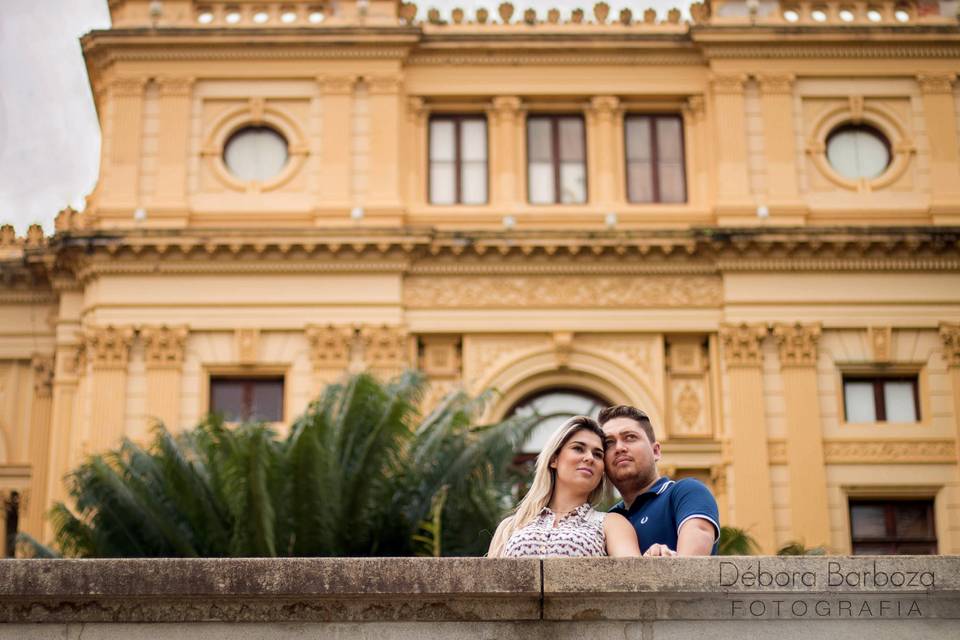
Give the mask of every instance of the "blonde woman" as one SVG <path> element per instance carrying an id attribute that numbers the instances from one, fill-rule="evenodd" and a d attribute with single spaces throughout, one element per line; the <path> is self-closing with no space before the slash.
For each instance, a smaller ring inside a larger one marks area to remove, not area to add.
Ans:
<path id="1" fill-rule="evenodd" d="M 576 416 L 564 423 L 551 437 L 537 458 L 534 477 L 531 487 L 512 515 L 502 521 L 495 532 L 488 553 L 488 557 L 640 556 L 636 532 L 627 519 L 619 514 L 598 512 L 592 506 L 604 492 L 604 434 L 596 421 L 586 416 Z"/>

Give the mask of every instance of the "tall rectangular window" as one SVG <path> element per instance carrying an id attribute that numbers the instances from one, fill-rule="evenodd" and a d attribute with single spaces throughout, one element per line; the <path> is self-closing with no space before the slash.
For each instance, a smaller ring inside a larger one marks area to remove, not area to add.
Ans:
<path id="1" fill-rule="evenodd" d="M 871 423 L 875 422 L 908 423 L 918 422 L 920 418 L 917 376 L 903 377 L 882 377 L 844 376 L 843 384 L 845 415 L 847 423 Z"/>
<path id="2" fill-rule="evenodd" d="M 210 412 L 222 414 L 225 420 L 231 422 L 281 422 L 283 418 L 284 377 L 210 377 Z"/>
<path id="3" fill-rule="evenodd" d="M 932 500 L 851 500 L 849 504 L 851 529 L 852 551 L 854 555 L 937 554 L 937 545 Z"/>
<path id="4" fill-rule="evenodd" d="M 628 201 L 638 203 L 681 203 L 686 201 L 683 130 L 680 115 L 630 115 L 625 118 L 625 137 Z"/>
<path id="5" fill-rule="evenodd" d="M 488 198 L 487 157 L 487 121 L 481 116 L 444 115 L 433 117 L 430 122 L 430 145 L 429 192 L 431 204 L 485 204 Z"/>
<path id="6" fill-rule="evenodd" d="M 580 204 L 586 202 L 587 192 L 584 120 L 579 116 L 549 116 L 530 116 L 527 122 L 528 144 L 528 197 L 531 204 Z"/>

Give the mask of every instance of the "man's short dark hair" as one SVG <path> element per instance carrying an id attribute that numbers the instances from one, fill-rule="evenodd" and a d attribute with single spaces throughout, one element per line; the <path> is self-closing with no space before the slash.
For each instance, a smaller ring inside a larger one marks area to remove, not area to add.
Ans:
<path id="1" fill-rule="evenodd" d="M 616 405 L 602 409 L 599 414 L 598 421 L 601 427 L 607 422 L 616 418 L 628 418 L 638 423 L 647 436 L 652 445 L 656 440 L 654 431 L 651 420 L 646 413 L 632 406 L 626 405 Z"/>

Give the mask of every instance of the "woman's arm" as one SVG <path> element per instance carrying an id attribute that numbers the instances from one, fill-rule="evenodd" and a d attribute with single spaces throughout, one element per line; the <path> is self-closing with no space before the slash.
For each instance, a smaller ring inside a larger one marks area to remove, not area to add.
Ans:
<path id="1" fill-rule="evenodd" d="M 607 513 L 604 519 L 604 530 L 606 541 L 606 550 L 609 557 L 639 557 L 640 553 L 636 531 L 630 522 L 622 515 L 615 513 Z"/>

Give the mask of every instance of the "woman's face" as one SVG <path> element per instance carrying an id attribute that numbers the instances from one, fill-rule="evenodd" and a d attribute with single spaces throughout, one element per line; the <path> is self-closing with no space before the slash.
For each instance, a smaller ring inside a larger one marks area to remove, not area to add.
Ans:
<path id="1" fill-rule="evenodd" d="M 600 484 L 604 471 L 604 452 L 602 440 L 598 435 L 588 430 L 579 430 L 568 439 L 550 465 L 556 472 L 557 484 L 568 484 L 571 489 L 583 491 L 587 495 Z"/>

